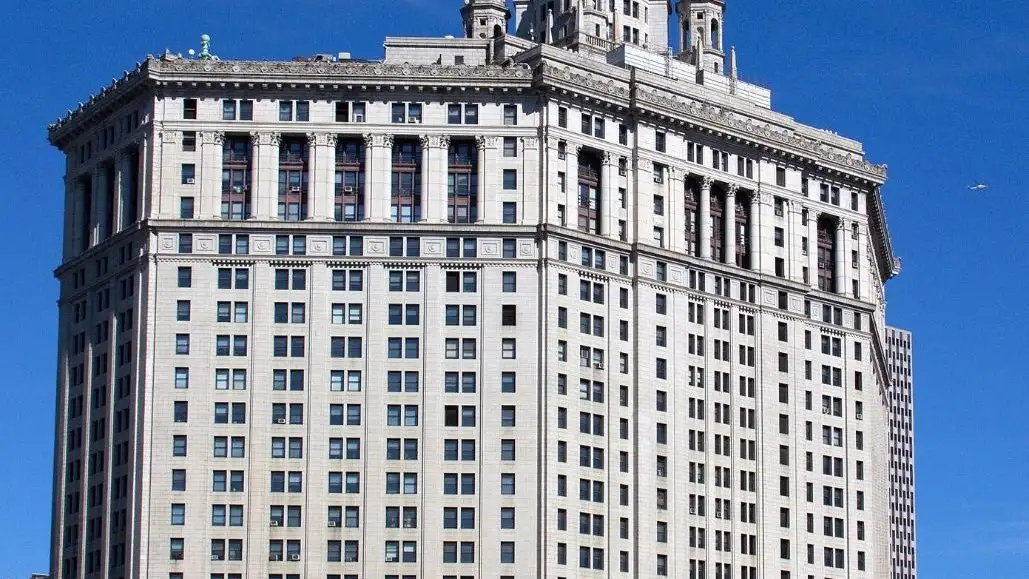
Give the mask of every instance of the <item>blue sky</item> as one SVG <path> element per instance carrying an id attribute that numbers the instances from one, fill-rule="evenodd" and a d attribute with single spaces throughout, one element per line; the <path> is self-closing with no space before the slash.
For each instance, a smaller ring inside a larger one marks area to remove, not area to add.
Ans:
<path id="1" fill-rule="evenodd" d="M 773 106 L 799 120 L 862 140 L 871 160 L 890 164 L 890 180 L 883 191 L 896 252 L 904 259 L 904 272 L 887 286 L 890 323 L 915 331 L 916 427 L 920 577 L 930 579 L 1025 575 L 1029 564 L 1029 405 L 1028 308 L 1025 287 L 1029 279 L 1026 179 L 1029 155 L 1029 44 L 1029 4 L 1011 1 L 885 0 L 799 2 L 727 0 L 726 42 L 737 47 L 742 78 L 773 88 Z M 0 358 L 7 371 L 7 403 L 0 406 L 0 465 L 0 577 L 20 578 L 47 569 L 50 518 L 57 285 L 50 274 L 59 261 L 63 160 L 45 141 L 45 125 L 150 53 L 194 47 L 201 32 L 212 35 L 214 52 L 225 58 L 277 58 L 349 50 L 359 57 L 381 57 L 383 36 L 461 34 L 457 14 L 462 0 L 385 0 L 193 2 L 39 0 L 3 3 L 0 13 L 6 31 L 0 44 L 0 154 L 9 161 L 6 196 L 13 209 L 0 215 L 0 227 L 15 244 L 8 252 L 0 330 L 9 338 Z M 991 185 L 985 193 L 971 193 L 965 188 L 975 180 Z"/>

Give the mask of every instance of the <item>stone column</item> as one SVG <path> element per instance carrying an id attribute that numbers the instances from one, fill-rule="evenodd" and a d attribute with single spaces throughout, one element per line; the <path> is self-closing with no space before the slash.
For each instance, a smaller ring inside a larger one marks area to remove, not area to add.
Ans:
<path id="1" fill-rule="evenodd" d="M 566 226 L 571 229 L 578 229 L 578 157 L 582 147 L 578 145 L 566 144 L 565 172 L 566 178 L 565 208 Z"/>
<path id="2" fill-rule="evenodd" d="M 447 157 L 450 138 L 446 136 L 429 135 L 420 137 L 423 151 L 422 164 L 422 219 L 434 223 L 447 223 L 447 189 L 448 161 Z"/>
<path id="3" fill-rule="evenodd" d="M 653 197 L 656 192 L 665 193 L 664 189 L 657 191 L 658 185 L 654 183 L 652 178 L 654 166 L 650 159 L 638 159 L 635 170 L 630 175 L 628 180 L 630 188 L 634 183 L 637 188 L 634 196 L 627 191 L 627 206 L 632 199 L 638 204 L 638 211 L 627 211 L 628 219 L 636 221 L 637 241 L 653 246 L 653 232 L 656 221 L 653 209 Z M 666 237 L 671 235 L 670 231 L 666 231 Z"/>
<path id="4" fill-rule="evenodd" d="M 215 219 L 221 217 L 221 181 L 224 133 L 220 132 L 200 132 L 201 146 L 200 162 L 198 168 L 196 189 L 199 193 L 195 201 L 198 208 L 198 217 L 204 219 Z"/>
<path id="5" fill-rule="evenodd" d="M 106 163 L 101 162 L 94 168 L 92 193 L 90 213 L 91 241 L 90 246 L 98 244 L 108 236 L 106 217 L 108 210 L 108 181 L 110 177 Z"/>
<path id="6" fill-rule="evenodd" d="M 139 142 L 137 148 L 137 164 L 135 189 L 136 199 L 136 211 L 138 219 L 145 219 L 150 217 L 155 200 L 153 194 L 148 194 L 152 188 L 151 183 L 153 179 L 150 160 L 152 151 L 149 136 L 144 133 Z"/>
<path id="7" fill-rule="evenodd" d="M 700 244 L 700 258 L 711 258 L 711 243 L 712 229 L 710 203 L 711 188 L 713 181 L 712 177 L 704 176 L 702 182 L 699 209 L 699 215 L 701 235 Z"/>
<path id="8" fill-rule="evenodd" d="M 277 219 L 278 175 L 278 160 L 281 135 L 277 133 L 261 132 L 251 133 L 252 145 L 251 159 L 252 171 L 250 186 L 252 217 L 259 220 L 268 220 Z"/>
<path id="9" fill-rule="evenodd" d="M 614 157 L 609 151 L 603 151 L 602 156 L 601 182 L 600 193 L 600 218 L 598 222 L 601 235 L 611 238 L 616 230 L 616 218 L 614 210 L 614 198 L 616 194 L 615 178 L 617 174 Z"/>
<path id="10" fill-rule="evenodd" d="M 539 180 L 541 157 L 538 137 L 522 137 L 521 142 L 522 147 L 521 156 L 522 170 L 520 171 L 523 181 L 518 202 L 517 224 L 534 224 L 540 222 L 539 210 L 542 191 Z"/>
<path id="11" fill-rule="evenodd" d="M 761 245 L 761 222 L 763 218 L 762 213 L 762 193 L 760 189 L 751 193 L 750 200 L 750 207 L 748 241 L 748 253 L 750 257 L 750 270 L 761 273 L 762 262 L 760 253 Z"/>
<path id="12" fill-rule="evenodd" d="M 836 272 L 835 289 L 837 293 L 846 295 L 850 276 L 849 273 L 849 253 L 847 240 L 849 236 L 847 229 L 845 220 L 839 218 L 837 222 L 835 250 Z"/>
<path id="13" fill-rule="evenodd" d="M 871 294 L 869 279 L 870 271 L 870 263 L 868 259 L 869 254 L 867 244 L 867 238 L 865 229 L 860 222 L 857 222 L 858 232 L 857 239 L 852 239 L 858 253 L 858 268 L 855 274 L 859 282 L 859 298 L 863 299 L 867 299 Z"/>
<path id="14" fill-rule="evenodd" d="M 736 264 L 736 196 L 738 189 L 738 185 L 731 183 L 726 191 L 725 204 L 725 224 L 726 238 L 724 241 L 726 249 L 725 254 L 727 264 L 735 268 Z"/>
<path id="15" fill-rule="evenodd" d="M 75 254 L 78 250 L 76 230 L 78 229 L 76 219 L 76 201 L 81 195 L 77 181 L 69 178 L 66 174 L 65 183 L 63 241 L 63 255 L 65 260 Z"/>
<path id="16" fill-rule="evenodd" d="M 808 210 L 808 219 L 806 227 L 808 242 L 808 251 L 807 262 L 809 270 L 809 284 L 812 289 L 818 289 L 818 233 L 817 229 L 818 213 L 808 208 L 802 208 Z"/>
<path id="17" fill-rule="evenodd" d="M 498 138 L 493 136 L 479 136 L 476 141 L 478 149 L 477 170 L 478 190 L 477 194 L 478 222 L 485 223 L 497 223 L 501 221 L 498 197 L 502 189 L 502 175 L 498 169 L 497 154 Z"/>
<path id="18" fill-rule="evenodd" d="M 334 133 L 307 133 L 309 167 L 308 194 L 308 220 L 329 221 L 334 220 L 334 197 L 335 149 L 337 137 Z"/>
<path id="19" fill-rule="evenodd" d="M 683 203 L 685 187 L 684 182 L 685 170 L 669 166 L 665 194 L 665 215 L 667 247 L 674 252 L 685 253 L 685 216 Z"/>
<path id="20" fill-rule="evenodd" d="M 390 220 L 390 207 L 392 191 L 392 161 L 393 135 L 370 134 L 365 136 L 366 155 L 365 202 L 368 211 L 367 216 L 370 221 L 386 222 Z"/>

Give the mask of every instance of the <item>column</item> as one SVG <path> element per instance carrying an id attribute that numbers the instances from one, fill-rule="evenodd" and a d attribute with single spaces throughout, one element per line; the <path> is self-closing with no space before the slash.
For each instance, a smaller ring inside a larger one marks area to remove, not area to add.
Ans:
<path id="1" fill-rule="evenodd" d="M 653 196 L 657 187 L 652 178 L 654 166 L 652 161 L 642 158 L 637 160 L 635 169 L 627 181 L 631 187 L 634 183 L 637 188 L 634 196 L 627 191 L 627 205 L 633 199 L 638 205 L 638 211 L 627 211 L 628 218 L 636 221 L 636 236 L 630 239 L 653 246 L 653 232 L 656 221 L 653 209 Z M 666 230 L 666 238 L 672 234 Z"/>
<path id="2" fill-rule="evenodd" d="M 326 133 L 308 133 L 308 171 L 309 175 L 307 196 L 308 219 L 312 220 L 327 221 L 334 221 L 335 151 L 337 135 Z"/>
<path id="3" fill-rule="evenodd" d="M 842 218 L 838 218 L 837 223 L 835 242 L 835 258 L 836 266 L 835 287 L 836 293 L 842 294 L 846 294 L 848 290 L 849 277 L 849 255 L 847 239 L 849 234 L 846 227 L 846 223 Z"/>
<path id="4" fill-rule="evenodd" d="M 277 218 L 278 177 L 277 179 L 279 148 L 282 137 L 277 133 L 255 132 L 250 134 L 252 139 L 252 172 L 250 184 L 250 191 L 253 217 L 259 220 L 271 220 Z"/>
<path id="5" fill-rule="evenodd" d="M 392 192 L 392 161 L 393 135 L 370 134 L 365 136 L 366 156 L 365 201 L 367 212 L 367 216 L 370 221 L 386 222 L 391 219 L 390 208 Z"/>
<path id="6" fill-rule="evenodd" d="M 750 270 L 761 273 L 761 245 L 760 241 L 762 213 L 761 209 L 762 205 L 762 194 L 760 188 L 751 194 L 749 199 L 750 205 L 748 241 L 748 251 L 750 258 Z"/>
<path id="7" fill-rule="evenodd" d="M 726 264 L 732 267 L 736 267 L 736 243 L 737 239 L 736 230 L 736 196 L 738 189 L 738 185 L 731 183 L 726 191 L 725 204 L 725 224 L 726 238 L 724 242 L 726 249 L 725 253 L 726 259 Z"/>
<path id="8" fill-rule="evenodd" d="M 713 181 L 712 177 L 705 176 L 702 181 L 699 211 L 699 216 L 701 233 L 700 246 L 700 258 L 711 258 L 711 244 L 712 228 L 710 206 L 710 200 L 711 188 Z"/>
<path id="9" fill-rule="evenodd" d="M 108 184 L 109 174 L 107 164 L 101 161 L 95 168 L 93 174 L 93 183 L 90 213 L 90 246 L 98 244 L 107 237 L 106 224 L 106 217 L 108 209 Z"/>
<path id="10" fill-rule="evenodd" d="M 685 188 L 684 184 L 685 170 L 669 166 L 668 172 L 665 196 L 665 214 L 667 246 L 670 250 L 681 253 L 685 253 L 685 216 L 683 204 Z"/>
<path id="11" fill-rule="evenodd" d="M 869 280 L 871 266 L 868 260 L 868 254 L 866 231 L 861 222 L 857 222 L 857 239 L 853 240 L 858 252 L 858 268 L 856 272 L 857 279 L 859 280 L 859 298 L 867 300 L 871 294 L 871 288 Z"/>
<path id="12" fill-rule="evenodd" d="M 76 201 L 80 194 L 77 181 L 70 179 L 66 174 L 65 183 L 63 241 L 63 256 L 66 261 L 71 256 L 78 250 L 76 231 L 77 227 L 76 216 Z"/>
<path id="13" fill-rule="evenodd" d="M 599 222 L 601 235 L 616 239 L 616 218 L 614 210 L 614 198 L 616 194 L 615 179 L 616 172 L 614 158 L 609 151 L 603 151 L 602 157 L 600 200 L 600 217 Z"/>
<path id="14" fill-rule="evenodd" d="M 579 188 L 578 179 L 578 157 L 582 147 L 580 145 L 566 144 L 565 173 L 566 188 L 564 204 L 565 204 L 566 227 L 573 229 L 578 229 L 578 192 Z"/>
<path id="15" fill-rule="evenodd" d="M 198 168 L 197 182 L 198 198 L 195 200 L 199 209 L 197 216 L 202 219 L 215 219 L 221 217 L 221 179 L 224 133 L 207 131 L 200 134 L 201 146 L 200 162 Z"/>
<path id="16" fill-rule="evenodd" d="M 541 216 L 539 215 L 542 190 L 539 177 L 542 160 L 539 138 L 534 136 L 521 138 L 521 172 L 523 183 L 521 189 L 521 194 L 518 201 L 517 224 L 536 224 L 541 222 Z"/>
<path id="17" fill-rule="evenodd" d="M 136 200 L 136 218 L 143 219 L 150 217 L 154 200 L 152 195 L 148 195 L 148 190 L 151 190 L 152 172 L 150 161 L 151 155 L 149 136 L 144 134 L 137 145 L 135 190 Z"/>
<path id="18" fill-rule="evenodd" d="M 803 268 L 807 265 L 808 257 L 802 254 L 800 239 L 807 234 L 805 227 L 802 223 L 802 215 L 803 207 L 800 202 L 790 201 L 789 205 L 790 211 L 790 217 L 788 222 L 789 230 L 788 236 L 789 273 L 790 279 L 804 284 L 803 273 Z M 810 255 L 810 239 L 808 242 L 808 252 Z M 808 275 L 809 281 L 812 274 L 809 268 Z"/>
<path id="19" fill-rule="evenodd" d="M 477 138 L 478 154 L 477 164 L 478 178 L 478 191 L 477 195 L 478 211 L 478 223 L 497 223 L 501 222 L 499 194 L 503 185 L 501 181 L 502 174 L 498 166 L 497 155 L 498 138 L 493 136 L 481 136 Z"/>
<path id="20" fill-rule="evenodd" d="M 449 136 L 429 135 L 420 137 L 423 151 L 422 158 L 422 188 L 421 192 L 422 212 L 422 219 L 434 223 L 447 223 L 447 180 L 449 162 L 447 156 L 449 149 Z"/>

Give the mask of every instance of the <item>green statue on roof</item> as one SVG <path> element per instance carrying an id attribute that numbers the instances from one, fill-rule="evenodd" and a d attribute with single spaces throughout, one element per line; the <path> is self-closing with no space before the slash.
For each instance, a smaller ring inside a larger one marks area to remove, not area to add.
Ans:
<path id="1" fill-rule="evenodd" d="M 200 38 L 201 42 L 201 49 L 200 53 L 198 57 L 201 60 L 219 60 L 218 57 L 210 53 L 210 36 L 206 34 L 202 34 Z"/>

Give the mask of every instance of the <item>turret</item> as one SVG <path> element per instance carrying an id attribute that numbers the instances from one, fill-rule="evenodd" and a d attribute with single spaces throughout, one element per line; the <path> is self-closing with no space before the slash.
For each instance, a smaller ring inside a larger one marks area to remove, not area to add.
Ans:
<path id="1" fill-rule="evenodd" d="M 676 8 L 678 14 L 679 44 L 681 52 L 702 51 L 703 55 L 693 54 L 693 64 L 701 63 L 705 70 L 717 73 L 724 74 L 725 55 L 722 36 L 725 5 L 724 0 L 678 0 Z"/>
<path id="2" fill-rule="evenodd" d="M 507 32 L 507 21 L 511 15 L 504 0 L 466 0 L 461 10 L 461 14 L 466 37 L 483 39 L 499 37 Z"/>

